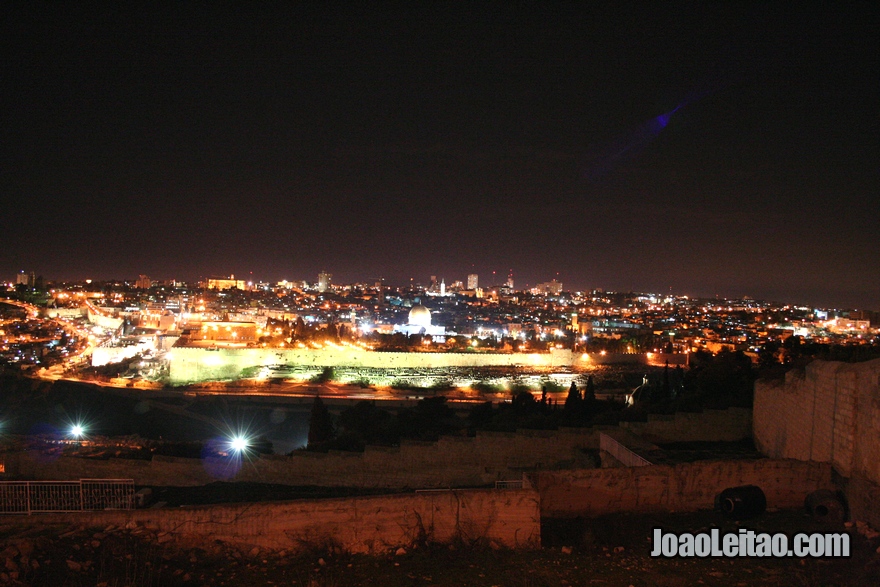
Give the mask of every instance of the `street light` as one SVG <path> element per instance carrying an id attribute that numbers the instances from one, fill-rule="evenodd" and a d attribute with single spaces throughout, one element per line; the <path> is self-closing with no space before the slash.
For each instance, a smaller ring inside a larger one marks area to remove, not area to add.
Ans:
<path id="1" fill-rule="evenodd" d="M 228 445 L 230 450 L 235 453 L 240 454 L 246 451 L 250 446 L 250 442 L 248 438 L 244 436 L 240 435 L 236 435 L 229 439 Z"/>

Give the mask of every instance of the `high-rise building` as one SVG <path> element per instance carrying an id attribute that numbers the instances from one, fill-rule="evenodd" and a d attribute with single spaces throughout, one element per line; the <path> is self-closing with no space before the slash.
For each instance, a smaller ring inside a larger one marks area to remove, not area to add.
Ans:
<path id="1" fill-rule="evenodd" d="M 327 271 L 322 271 L 318 276 L 318 290 L 321 292 L 326 292 L 330 287 L 331 283 L 332 275 L 326 272 Z"/>
<path id="2" fill-rule="evenodd" d="M 543 283 L 539 283 L 532 291 L 535 293 L 539 293 L 557 295 L 562 292 L 562 283 L 557 281 L 558 280 L 554 279 L 549 282 Z"/>
<path id="3" fill-rule="evenodd" d="M 478 287 L 478 274 L 469 274 L 467 277 L 467 290 L 476 290 Z"/>
<path id="4" fill-rule="evenodd" d="M 35 277 L 33 272 L 29 273 L 23 272 L 25 271 L 20 271 L 16 276 L 16 285 L 33 286 L 35 282 Z"/>
<path id="5" fill-rule="evenodd" d="M 515 289 L 514 288 L 514 281 L 512 269 L 509 274 L 506 282 L 506 286 L 511 290 Z"/>
<path id="6" fill-rule="evenodd" d="M 140 275 L 134 286 L 139 289 L 149 289 L 152 285 L 152 281 L 148 276 L 144 275 Z"/>

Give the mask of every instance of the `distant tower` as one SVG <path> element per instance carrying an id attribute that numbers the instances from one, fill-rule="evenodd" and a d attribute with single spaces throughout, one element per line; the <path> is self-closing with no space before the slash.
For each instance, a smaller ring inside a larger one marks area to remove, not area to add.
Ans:
<path id="1" fill-rule="evenodd" d="M 469 274 L 467 277 L 467 290 L 476 290 L 478 287 L 478 274 Z"/>
<path id="2" fill-rule="evenodd" d="M 440 290 L 440 295 L 444 297 L 446 292 L 445 279 L 441 279 Z"/>
<path id="3" fill-rule="evenodd" d="M 506 283 L 507 287 L 511 289 L 512 291 L 514 288 L 514 282 L 513 273 L 512 269 L 511 269 L 508 275 L 507 281 Z"/>
<path id="4" fill-rule="evenodd" d="M 327 271 L 322 271 L 318 276 L 318 289 L 321 293 L 327 291 L 330 287 L 332 275 L 326 272 Z"/>
<path id="5" fill-rule="evenodd" d="M 139 275 L 139 279 L 135 283 L 136 288 L 141 289 L 150 289 L 152 283 L 149 277 L 145 275 Z"/>

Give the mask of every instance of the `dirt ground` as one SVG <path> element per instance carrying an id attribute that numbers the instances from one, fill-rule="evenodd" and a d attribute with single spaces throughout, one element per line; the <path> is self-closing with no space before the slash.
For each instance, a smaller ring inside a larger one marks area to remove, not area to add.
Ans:
<path id="1" fill-rule="evenodd" d="M 510 551 L 485 549 L 477 545 L 429 545 L 374 557 L 333 553 L 316 546 L 312 551 L 299 554 L 242 549 L 215 542 L 202 543 L 198 548 L 182 547 L 170 536 L 141 527 L 121 528 L 69 528 L 52 524 L 50 516 L 0 518 L 0 584 L 46 586 L 171 587 L 296 585 L 310 587 L 375 586 L 452 586 L 556 587 L 597 585 L 622 586 L 750 586 L 754 585 L 819 586 L 880 586 L 880 538 L 869 539 L 851 527 L 853 553 L 849 559 L 749 558 L 723 559 L 658 559 L 650 558 L 652 527 L 659 526 L 670 532 L 699 531 L 715 527 L 734 532 L 739 526 L 710 511 L 691 514 L 623 515 L 581 520 L 546 520 L 543 533 L 544 548 L 537 551 Z M 741 523 L 741 527 L 772 532 L 829 531 L 798 511 L 780 511 Z"/>

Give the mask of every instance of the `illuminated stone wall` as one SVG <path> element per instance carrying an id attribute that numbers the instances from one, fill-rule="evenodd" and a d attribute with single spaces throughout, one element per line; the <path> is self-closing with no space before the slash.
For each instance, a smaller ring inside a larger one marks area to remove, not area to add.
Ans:
<path id="1" fill-rule="evenodd" d="M 86 306 L 78 306 L 80 307 L 70 308 L 65 307 L 59 308 L 40 308 L 40 314 L 48 318 L 78 318 L 87 316 Z"/>
<path id="2" fill-rule="evenodd" d="M 281 365 L 313 366 L 317 368 L 342 366 L 391 369 L 398 368 L 485 367 L 504 366 L 571 366 L 578 361 L 586 361 L 568 350 L 555 350 L 549 353 L 471 353 L 375 352 L 352 347 L 313 349 L 246 348 L 220 348 L 215 350 L 190 347 L 174 347 L 171 352 L 169 383 L 175 384 L 240 378 L 243 370 L 255 367 Z"/>
<path id="3" fill-rule="evenodd" d="M 122 325 L 123 319 L 96 313 L 88 309 L 87 312 L 89 322 L 102 328 L 109 330 L 116 330 Z"/>
<path id="4" fill-rule="evenodd" d="M 831 463 L 836 471 L 866 491 L 848 492 L 854 516 L 873 516 L 873 525 L 880 526 L 880 441 L 880 359 L 853 365 L 837 362 L 813 361 L 803 370 L 794 370 L 787 373 L 784 381 L 760 381 L 756 383 L 753 418 L 755 444 L 764 454 L 777 458 L 790 458 Z"/>

